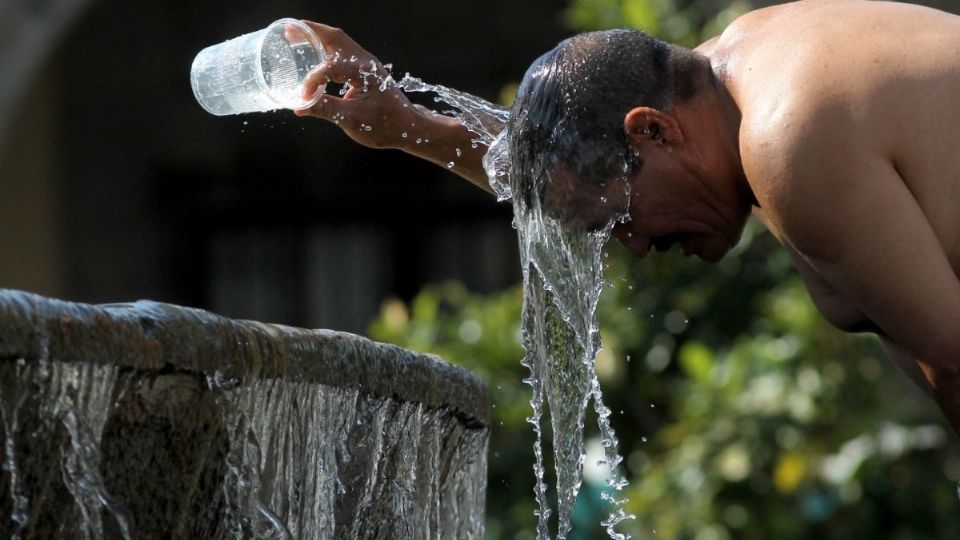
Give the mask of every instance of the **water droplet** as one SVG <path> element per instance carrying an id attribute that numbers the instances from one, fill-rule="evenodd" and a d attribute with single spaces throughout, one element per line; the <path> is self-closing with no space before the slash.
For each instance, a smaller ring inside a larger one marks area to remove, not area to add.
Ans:
<path id="1" fill-rule="evenodd" d="M 462 156 L 462 152 L 460 148 L 456 148 L 456 153 L 457 157 L 461 157 Z"/>
<path id="2" fill-rule="evenodd" d="M 365 127 L 364 125 L 364 130 L 368 132 L 372 131 L 372 127 L 368 125 L 366 125 Z"/>
<path id="3" fill-rule="evenodd" d="M 357 56 L 352 54 L 349 60 L 351 61 L 349 62 L 356 62 L 357 60 Z"/>
<path id="4" fill-rule="evenodd" d="M 455 165 L 455 163 L 451 161 L 447 163 L 447 168 L 452 169 Z"/>
<path id="5" fill-rule="evenodd" d="M 401 137 L 405 139 L 406 137 L 407 139 L 408 135 L 406 132 L 402 132 L 401 135 Z"/>
<path id="6" fill-rule="evenodd" d="M 423 141 L 422 140 L 421 138 L 417 138 L 416 141 L 417 144 L 419 144 Z"/>

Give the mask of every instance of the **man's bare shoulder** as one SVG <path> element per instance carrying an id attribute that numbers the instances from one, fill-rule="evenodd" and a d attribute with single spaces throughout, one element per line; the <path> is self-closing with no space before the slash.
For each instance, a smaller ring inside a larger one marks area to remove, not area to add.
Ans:
<path id="1" fill-rule="evenodd" d="M 960 67 L 960 17 L 925 7 L 885 2 L 870 2 L 859 0 L 809 0 L 758 10 L 740 18 L 730 25 L 713 48 L 712 60 L 722 67 L 732 94 L 745 113 L 769 114 L 771 105 L 786 99 L 805 99 L 803 106 L 826 105 L 825 100 L 848 100 L 851 104 L 868 105 L 883 92 L 891 92 L 896 84 L 910 81 L 927 82 L 956 73 Z"/>
<path id="2" fill-rule="evenodd" d="M 836 242 L 836 232 L 827 227 L 862 187 L 854 183 L 856 165 L 875 161 L 876 155 L 871 146 L 859 136 L 856 124 L 848 119 L 849 112 L 841 106 L 824 101 L 815 104 L 803 99 L 786 99 L 770 109 L 768 115 L 745 118 L 741 128 L 740 141 L 741 159 L 747 179 L 768 222 L 771 232 L 784 243 L 808 255 L 831 256 L 826 250 Z"/>

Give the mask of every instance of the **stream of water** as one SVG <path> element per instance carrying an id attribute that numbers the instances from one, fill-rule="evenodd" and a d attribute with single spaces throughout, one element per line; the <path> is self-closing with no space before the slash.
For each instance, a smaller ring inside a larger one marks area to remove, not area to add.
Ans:
<path id="1" fill-rule="evenodd" d="M 628 485 L 619 467 L 618 439 L 610 423 L 610 409 L 604 405 L 594 362 L 601 345 L 596 310 L 604 283 L 601 253 L 619 216 L 612 216 L 604 227 L 591 231 L 573 230 L 545 212 L 539 197 L 526 201 L 521 197 L 511 197 L 526 183 L 521 176 L 535 173 L 522 169 L 510 154 L 506 126 L 510 117 L 510 109 L 492 104 L 474 96 L 441 86 L 429 84 L 407 74 L 397 82 L 390 78 L 380 81 L 381 90 L 394 83 L 406 92 L 432 92 L 442 102 L 456 109 L 449 112 L 478 137 L 474 142 L 489 147 L 483 163 L 491 186 L 500 200 L 513 199 L 514 225 L 518 233 L 523 274 L 523 339 L 526 355 L 522 362 L 531 371 L 525 382 L 532 387 L 531 404 L 533 411 L 528 420 L 535 432 L 535 492 L 538 520 L 537 535 L 539 540 L 551 539 L 551 509 L 544 465 L 544 448 L 553 449 L 557 498 L 556 538 L 563 539 L 570 534 L 573 509 L 581 484 L 585 456 L 583 432 L 587 407 L 593 402 L 605 455 L 603 462 L 611 471 L 603 497 L 611 506 L 611 514 L 602 524 L 611 538 L 618 540 L 628 537 L 615 529 L 622 520 L 633 518 L 624 509 L 626 498 L 615 496 Z M 545 444 L 542 424 L 545 413 L 549 413 L 552 441 L 549 447 Z"/>

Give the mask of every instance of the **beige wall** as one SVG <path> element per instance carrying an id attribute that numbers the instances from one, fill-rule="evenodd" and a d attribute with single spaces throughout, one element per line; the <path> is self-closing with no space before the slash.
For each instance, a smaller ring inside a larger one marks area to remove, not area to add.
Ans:
<path id="1" fill-rule="evenodd" d="M 59 242 L 58 201 L 57 141 L 54 105 L 54 85 L 48 70 L 35 78 L 22 100 L 5 139 L 0 145 L 0 288 L 16 288 L 53 296 L 62 294 L 61 251 Z"/>

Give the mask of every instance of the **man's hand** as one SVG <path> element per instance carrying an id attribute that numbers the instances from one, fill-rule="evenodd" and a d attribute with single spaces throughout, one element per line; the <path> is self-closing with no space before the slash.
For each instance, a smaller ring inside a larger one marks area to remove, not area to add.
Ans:
<path id="1" fill-rule="evenodd" d="M 323 94 L 312 107 L 295 111 L 298 116 L 313 116 L 327 120 L 339 125 L 350 138 L 365 146 L 373 148 L 404 148 L 408 139 L 417 132 L 417 121 L 424 109 L 411 103 L 407 97 L 394 85 L 388 69 L 373 55 L 361 47 L 340 29 L 309 21 L 303 21 L 317 34 L 323 45 L 327 58 L 308 77 L 304 84 L 304 97 L 309 98 L 324 90 L 328 82 L 343 84 L 345 92 L 342 96 Z"/>
<path id="2" fill-rule="evenodd" d="M 488 192 L 493 194 L 481 162 L 487 148 L 475 142 L 476 135 L 471 133 L 454 118 L 439 114 L 419 105 L 412 104 L 406 96 L 394 83 L 387 68 L 373 55 L 361 47 L 340 29 L 309 21 L 302 21 L 318 34 L 328 58 L 310 73 L 304 87 L 304 97 L 311 97 L 324 90 L 328 82 L 343 84 L 345 91 L 342 96 L 323 93 L 315 105 L 309 108 L 295 111 L 295 115 L 317 117 L 336 123 L 352 139 L 366 147 L 399 149 L 437 164 L 462 177 Z"/>

